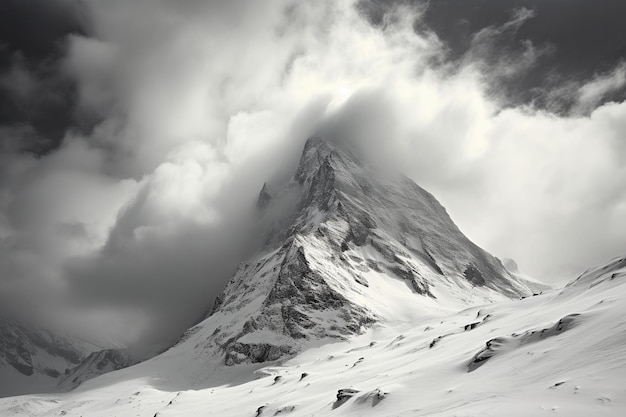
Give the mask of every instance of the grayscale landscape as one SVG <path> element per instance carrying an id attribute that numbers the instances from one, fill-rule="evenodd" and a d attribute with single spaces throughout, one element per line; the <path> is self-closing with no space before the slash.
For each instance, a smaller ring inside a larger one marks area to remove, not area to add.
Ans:
<path id="1" fill-rule="evenodd" d="M 614 0 L 509 0 L 183 1 L 9 0 L 0 6 L 0 416 L 147 416 L 622 416 L 626 414 L 626 29 L 622 22 L 626 5 Z"/>

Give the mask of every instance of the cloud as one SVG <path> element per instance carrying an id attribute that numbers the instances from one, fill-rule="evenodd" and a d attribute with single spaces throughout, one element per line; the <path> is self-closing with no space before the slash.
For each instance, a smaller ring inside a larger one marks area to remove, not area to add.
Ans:
<path id="1" fill-rule="evenodd" d="M 582 113 L 588 113 L 596 108 L 599 103 L 607 96 L 616 91 L 620 90 L 626 86 L 626 64 L 622 63 L 614 68 L 610 73 L 600 75 L 580 87 L 577 92 L 577 101 L 575 111 Z"/>
<path id="2" fill-rule="evenodd" d="M 424 9 L 399 5 L 385 9 L 377 25 L 371 25 L 354 2 L 321 1 L 310 5 L 290 0 L 174 3 L 169 1 L 86 1 L 92 27 L 85 34 L 68 36 L 62 70 L 75 81 L 78 97 L 75 113 L 94 122 L 89 132 L 68 129 L 61 147 L 39 159 L 12 150 L 3 156 L 0 172 L 0 238 L 2 243 L 0 297 L 5 308 L 23 313 L 22 305 L 37 306 L 31 312 L 86 328 L 105 323 L 114 336 L 132 344 L 172 338 L 207 311 L 237 265 L 256 247 L 253 207 L 263 181 L 288 177 L 293 171 L 304 140 L 316 131 L 355 143 L 400 168 L 440 199 L 464 232 L 496 255 L 515 258 L 523 271 L 551 280 L 613 255 L 626 245 L 626 235 L 619 226 L 626 216 L 624 126 L 624 103 L 602 104 L 598 99 L 619 83 L 619 71 L 577 87 L 588 114 L 555 115 L 529 106 L 505 107 L 493 91 L 493 76 L 508 78 L 540 61 L 542 49 L 526 41 L 521 58 L 510 51 L 493 47 L 533 17 L 529 10 L 520 10 L 504 25 L 490 27 L 474 35 L 471 48 L 462 59 L 447 61 L 447 46 L 429 30 L 413 30 Z"/>
<path id="3" fill-rule="evenodd" d="M 11 95 L 18 101 L 23 101 L 30 97 L 36 87 L 37 80 L 36 79 L 27 68 L 22 55 L 20 54 L 16 54 L 12 57 L 11 64 L 6 72 L 0 75 L 0 88 Z"/>
<path id="4" fill-rule="evenodd" d="M 67 41 L 67 54 L 62 65 L 65 73 L 77 81 L 78 89 L 78 97 L 77 110 L 83 113 L 92 113 L 95 117 L 107 114 L 113 104 L 116 94 L 116 87 L 114 79 L 117 61 L 115 46 L 105 42 L 79 35 L 69 35 Z"/>

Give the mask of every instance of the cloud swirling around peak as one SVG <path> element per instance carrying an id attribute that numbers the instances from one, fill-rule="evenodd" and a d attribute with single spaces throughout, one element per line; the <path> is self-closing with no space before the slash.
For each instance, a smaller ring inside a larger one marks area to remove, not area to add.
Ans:
<path id="1" fill-rule="evenodd" d="M 264 180 L 290 175 L 305 139 L 322 128 L 368 149 L 383 150 L 385 157 L 439 198 L 465 233 L 495 255 L 514 257 L 525 270 L 547 280 L 559 279 L 586 265 L 619 253 L 626 245 L 626 230 L 620 226 L 626 218 L 626 145 L 626 102 L 603 102 L 601 98 L 623 84 L 623 67 L 553 94 L 574 94 L 580 104 L 575 113 L 558 115 L 530 106 L 506 106 L 489 81 L 522 72 L 542 57 L 542 45 L 523 44 L 524 56 L 497 48 L 498 40 L 534 17 L 528 9 L 515 12 L 509 22 L 476 33 L 463 59 L 449 60 L 447 46 L 432 31 L 415 28 L 425 8 L 400 5 L 386 8 L 379 25 L 372 25 L 362 3 L 326 1 L 305 4 L 288 0 L 178 3 L 142 0 L 134 1 L 85 1 L 91 27 L 87 35 L 69 35 L 60 71 L 77 82 L 77 116 L 96 121 L 88 132 L 68 130 L 61 147 L 40 159 L 11 151 L 3 153 L 0 171 L 0 237 L 2 241 L 0 303 L 18 311 L 27 302 L 81 327 L 106 322 L 114 336 L 131 343 L 173 337 L 207 311 L 234 269 L 254 245 L 251 209 Z M 20 138 L 22 130 L 10 129 L 2 133 Z M 91 311 L 81 318 L 75 311 Z"/>

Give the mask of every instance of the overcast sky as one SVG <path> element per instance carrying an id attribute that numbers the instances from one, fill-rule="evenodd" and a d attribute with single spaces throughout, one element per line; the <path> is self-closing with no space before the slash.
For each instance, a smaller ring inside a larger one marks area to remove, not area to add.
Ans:
<path id="1" fill-rule="evenodd" d="M 338 1 L 242 0 L 225 2 L 150 0 L 10 0 L 0 3 L 0 313 L 47 320 L 81 329 L 109 329 L 109 336 L 130 343 L 175 336 L 207 311 L 236 266 L 248 253 L 253 228 L 250 213 L 264 180 L 290 175 L 305 139 L 330 117 L 340 118 L 347 136 L 383 152 L 412 179 L 436 195 L 463 231 L 474 241 L 498 257 L 513 257 L 523 271 L 549 283 L 569 278 L 589 266 L 626 252 L 626 24 L 626 3 L 620 0 L 524 0 Z"/>

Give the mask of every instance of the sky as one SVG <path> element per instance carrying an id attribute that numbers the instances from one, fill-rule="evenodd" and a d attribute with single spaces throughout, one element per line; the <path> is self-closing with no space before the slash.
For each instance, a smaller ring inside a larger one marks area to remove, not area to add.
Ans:
<path id="1" fill-rule="evenodd" d="M 154 341 L 171 340 L 206 313 L 236 268 L 254 249 L 254 202 L 264 182 L 291 176 L 305 140 L 331 119 L 343 124 L 342 134 L 383 156 L 439 199 L 467 237 L 498 257 L 515 259 L 522 271 L 546 282 L 563 282 L 591 266 L 626 252 L 626 27 L 621 22 L 626 6 L 621 0 L 473 0 L 387 1 L 381 0 L 300 2 L 289 0 L 184 1 L 6 0 L 0 5 L 0 312 L 146 348 Z"/>

